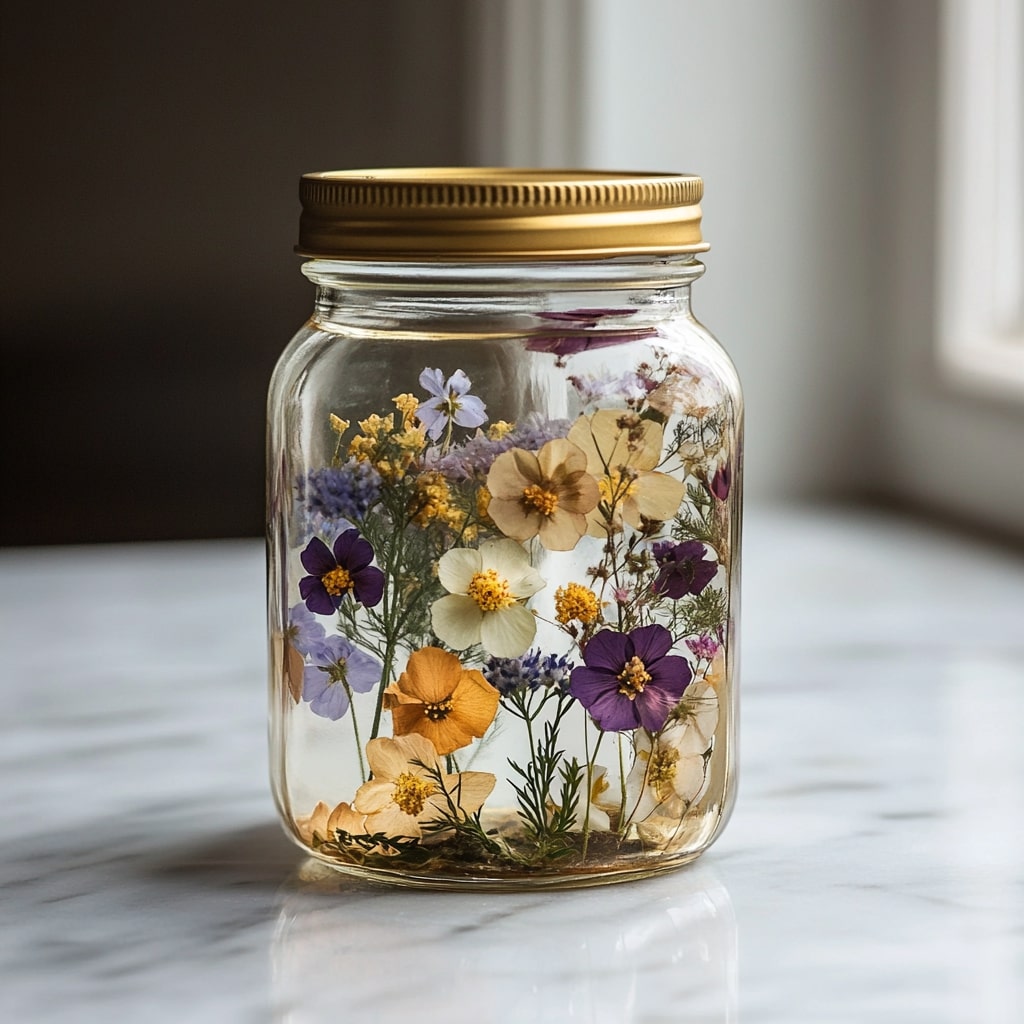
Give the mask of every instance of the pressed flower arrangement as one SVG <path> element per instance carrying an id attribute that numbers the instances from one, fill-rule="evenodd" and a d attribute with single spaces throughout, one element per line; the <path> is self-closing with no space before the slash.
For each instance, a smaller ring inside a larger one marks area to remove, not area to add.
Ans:
<path id="1" fill-rule="evenodd" d="M 732 795 L 742 410 L 735 375 L 727 357 L 689 311 L 689 285 L 704 269 L 684 250 L 668 259 L 620 259 L 564 263 L 384 262 L 320 257 L 305 267 L 319 287 L 316 314 L 282 358 L 271 389 L 269 448 L 272 742 L 275 794 L 288 830 L 312 854 L 348 871 L 412 884 L 521 886 L 588 883 L 651 873 L 692 860 L 715 838 L 729 811 Z"/>

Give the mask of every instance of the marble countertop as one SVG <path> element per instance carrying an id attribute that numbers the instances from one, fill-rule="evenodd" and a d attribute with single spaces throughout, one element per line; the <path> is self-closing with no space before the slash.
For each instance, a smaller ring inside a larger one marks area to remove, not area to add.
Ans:
<path id="1" fill-rule="evenodd" d="M 283 839 L 266 784 L 262 547 L 257 541 L 11 550 L 0 553 L 0 633 L 2 640 L 0 931 L 0 1018 L 6 1021 L 278 1022 L 608 1022 L 1017 1022 L 1024 1018 L 1024 561 L 1016 554 L 912 522 L 860 511 L 754 509 L 748 512 L 745 553 L 741 789 L 734 817 L 717 845 L 696 864 L 670 875 L 608 888 L 537 894 L 428 893 L 375 888 L 313 865 Z"/>

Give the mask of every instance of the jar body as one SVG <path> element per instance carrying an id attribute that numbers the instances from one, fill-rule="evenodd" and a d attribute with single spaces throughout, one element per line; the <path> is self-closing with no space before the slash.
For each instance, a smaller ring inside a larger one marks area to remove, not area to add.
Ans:
<path id="1" fill-rule="evenodd" d="M 591 884 L 654 873 L 693 860 L 718 835 L 733 803 L 743 403 L 729 358 L 689 311 L 690 284 L 704 269 L 694 259 L 635 258 L 573 264 L 503 266 L 379 265 L 315 261 L 304 270 L 319 285 L 316 312 L 282 355 L 270 389 L 268 446 L 268 495 L 271 769 L 275 798 L 287 832 L 311 854 L 345 871 L 411 885 L 523 887 Z"/>

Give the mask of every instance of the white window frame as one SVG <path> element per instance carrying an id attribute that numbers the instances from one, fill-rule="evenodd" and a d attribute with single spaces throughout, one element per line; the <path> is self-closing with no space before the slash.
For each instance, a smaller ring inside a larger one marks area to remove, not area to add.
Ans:
<path id="1" fill-rule="evenodd" d="M 940 197 L 938 251 L 938 359 L 943 376 L 951 386 L 981 395 L 1024 402 L 1024 2 L 1020 0 L 945 0 L 942 12 L 940 70 Z"/>

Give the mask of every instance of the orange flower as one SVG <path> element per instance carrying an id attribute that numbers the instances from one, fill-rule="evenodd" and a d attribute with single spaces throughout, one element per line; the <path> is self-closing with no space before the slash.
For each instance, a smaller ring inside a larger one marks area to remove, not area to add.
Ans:
<path id="1" fill-rule="evenodd" d="M 587 471 L 587 455 L 579 448 L 562 437 L 547 442 L 536 454 L 518 447 L 497 456 L 489 472 L 486 486 L 491 495 L 488 511 L 493 521 L 507 537 L 522 542 L 537 535 L 542 545 L 549 550 L 562 551 L 573 549 L 588 529 L 586 515 L 597 506 L 600 496 L 597 483 Z"/>
<path id="2" fill-rule="evenodd" d="M 496 715 L 499 695 L 478 670 L 465 669 L 457 657 L 436 647 L 427 647 L 413 653 L 398 681 L 390 685 L 384 692 L 385 707 L 392 711 L 394 732 L 397 737 L 416 732 L 429 740 L 440 755 L 448 754 L 471 743 L 473 738 L 482 736 Z"/>

